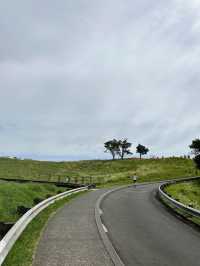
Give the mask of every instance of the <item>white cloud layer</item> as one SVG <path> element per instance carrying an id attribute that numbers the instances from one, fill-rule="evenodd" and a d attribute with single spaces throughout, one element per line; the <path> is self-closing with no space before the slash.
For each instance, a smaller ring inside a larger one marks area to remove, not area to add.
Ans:
<path id="1" fill-rule="evenodd" d="M 0 138 L 1 154 L 47 159 L 73 159 L 102 158 L 106 156 L 103 152 L 103 144 L 106 139 L 127 137 L 136 146 L 139 142 L 150 147 L 151 154 L 184 154 L 189 152 L 188 146 L 193 138 L 199 137 L 200 123 L 199 119 L 200 111 L 199 101 L 200 95 L 200 19 L 199 15 L 200 1 L 162 0 L 158 2 L 146 0 L 125 1 L 113 0 L 91 1 L 87 0 L 67 1 L 9 1 L 0 2 L 0 30 L 1 34 L 0 53 Z"/>

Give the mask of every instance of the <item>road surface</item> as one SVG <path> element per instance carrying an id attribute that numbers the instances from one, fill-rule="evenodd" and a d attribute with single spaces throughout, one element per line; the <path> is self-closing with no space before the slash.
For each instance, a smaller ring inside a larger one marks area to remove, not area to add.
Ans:
<path id="1" fill-rule="evenodd" d="M 83 195 L 74 199 L 68 203 L 55 214 L 49 221 L 41 237 L 35 256 L 33 266 L 114 266 L 100 238 L 95 221 L 94 212 L 94 207 L 97 200 L 105 190 L 96 190 Z"/>
<path id="2" fill-rule="evenodd" d="M 132 187 L 117 191 L 106 197 L 102 204 L 103 215 L 102 218 L 105 225 L 108 231 L 108 235 L 115 248 L 125 265 L 138 266 L 200 266 L 200 233 L 171 214 L 155 197 L 156 189 L 158 188 L 158 184 L 150 185 L 141 185 L 136 188 Z"/>

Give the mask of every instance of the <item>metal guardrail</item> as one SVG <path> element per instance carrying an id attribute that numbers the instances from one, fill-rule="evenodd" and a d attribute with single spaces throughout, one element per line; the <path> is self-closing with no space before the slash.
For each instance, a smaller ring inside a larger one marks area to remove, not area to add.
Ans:
<path id="1" fill-rule="evenodd" d="M 23 215 L 8 232 L 0 242 L 0 264 L 1 266 L 6 257 L 14 244 L 19 237 L 27 226 L 34 218 L 36 216 L 44 209 L 56 201 L 66 197 L 72 194 L 74 194 L 83 191 L 88 190 L 88 186 L 84 187 L 83 187 L 67 191 L 59 194 L 55 196 L 49 198 L 41 202 L 35 206 Z"/>
<path id="2" fill-rule="evenodd" d="M 158 193 L 159 197 L 174 207 L 179 209 L 183 211 L 183 212 L 192 216 L 198 217 L 199 219 L 200 215 L 200 210 L 195 209 L 184 204 L 174 199 L 168 195 L 164 192 L 164 188 L 169 185 L 173 184 L 180 183 L 180 181 L 172 181 L 174 182 L 169 182 L 161 185 L 159 186 Z M 196 178 L 187 179 L 184 181 L 182 179 L 182 182 L 185 182 L 195 180 L 200 178 L 200 177 L 198 177 Z"/>

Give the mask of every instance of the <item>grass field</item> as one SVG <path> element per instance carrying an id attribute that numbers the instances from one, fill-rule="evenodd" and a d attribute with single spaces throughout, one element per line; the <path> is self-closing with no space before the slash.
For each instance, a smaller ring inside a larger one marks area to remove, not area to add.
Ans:
<path id="1" fill-rule="evenodd" d="M 9 222 L 14 222 L 19 218 L 19 214 L 17 212 L 17 206 L 18 206 L 22 205 L 30 208 L 35 205 L 33 201 L 36 198 L 44 199 L 48 197 L 52 196 L 58 193 L 58 192 L 62 192 L 66 190 L 66 188 L 59 188 L 54 185 L 48 184 L 26 183 L 21 183 L 0 181 L 0 221 Z"/>
<path id="2" fill-rule="evenodd" d="M 116 184 L 126 184 L 131 183 L 130 176 L 135 175 L 139 176 L 141 182 L 167 179 L 191 176 L 195 175 L 195 168 L 192 160 L 179 158 L 157 159 L 134 159 L 118 160 L 114 161 L 110 160 L 96 160 L 72 162 L 52 162 L 28 160 L 24 160 L 4 158 L 0 158 L 0 177 L 36 180 L 61 181 L 66 181 L 66 177 L 70 177 L 72 182 L 78 178 L 78 181 L 88 183 L 91 181 L 100 185 L 107 184 L 113 185 Z"/>
<path id="3" fill-rule="evenodd" d="M 165 188 L 166 192 L 174 198 L 186 205 L 200 210 L 200 180 L 195 180 L 197 181 L 186 182 L 170 185 Z"/>
<path id="4" fill-rule="evenodd" d="M 101 186 L 109 186 L 133 183 L 130 176 L 136 175 L 140 176 L 138 182 L 153 181 L 183 177 L 188 177 L 196 175 L 196 171 L 192 160 L 180 158 L 154 159 L 137 159 L 115 160 L 101 160 L 70 162 L 51 162 L 28 160 L 24 160 L 5 158 L 0 158 L 0 178 L 10 178 L 36 180 L 57 181 L 66 181 L 66 177 L 70 177 L 72 182 L 77 181 L 82 182 L 84 177 L 85 183 L 93 182 Z M 53 185 L 44 184 L 8 182 L 0 181 L 0 221 L 7 221 L 11 222 L 16 221 L 19 217 L 16 211 L 17 206 L 22 205 L 28 207 L 32 207 L 34 198 L 46 198 L 48 196 L 57 194 L 59 192 L 63 191 L 63 188 L 58 188 Z M 190 189 L 189 185 L 187 188 Z"/>

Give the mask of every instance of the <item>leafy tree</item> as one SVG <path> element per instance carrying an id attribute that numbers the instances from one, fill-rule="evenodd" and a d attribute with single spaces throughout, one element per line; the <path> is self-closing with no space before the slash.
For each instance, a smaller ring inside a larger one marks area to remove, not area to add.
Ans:
<path id="1" fill-rule="evenodd" d="M 196 165 L 197 169 L 199 169 L 200 171 L 200 154 L 197 155 L 193 158 L 195 159 L 193 159 Z"/>
<path id="2" fill-rule="evenodd" d="M 196 139 L 194 140 L 193 140 L 191 145 L 189 146 L 191 150 L 192 148 L 192 150 L 194 151 L 192 151 L 194 155 L 196 155 L 200 154 L 200 139 Z"/>
<path id="3" fill-rule="evenodd" d="M 119 152 L 119 141 L 118 141 L 115 139 L 111 140 L 110 140 L 104 143 L 105 152 L 110 152 L 113 158 L 113 160 L 114 160 L 116 156 Z"/>
<path id="4" fill-rule="evenodd" d="M 125 155 L 129 155 L 133 153 L 130 150 L 131 145 L 132 147 L 132 143 L 128 142 L 127 139 L 118 140 L 114 139 L 112 140 L 110 140 L 104 143 L 105 152 L 110 152 L 113 158 L 113 160 L 115 159 L 117 155 L 123 160 Z"/>
<path id="5" fill-rule="evenodd" d="M 193 140 L 191 145 L 189 146 L 191 150 L 192 148 L 192 152 L 195 156 L 194 159 L 193 159 L 196 165 L 197 169 L 200 169 L 200 139 L 196 139 L 194 140 Z"/>
<path id="6" fill-rule="evenodd" d="M 149 151 L 150 150 L 146 147 L 140 144 L 138 144 L 138 146 L 136 148 L 136 153 L 139 153 L 140 155 L 140 160 L 143 154 L 144 155 L 148 153 Z"/>
<path id="7" fill-rule="evenodd" d="M 130 155 L 133 153 L 130 150 L 130 149 L 132 145 L 133 144 L 127 141 L 129 140 L 125 139 L 120 140 L 118 141 L 118 145 L 119 151 L 118 149 L 118 154 L 123 161 L 125 155 Z"/>

